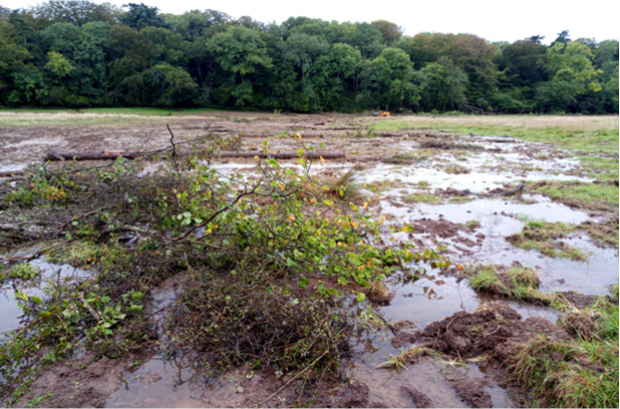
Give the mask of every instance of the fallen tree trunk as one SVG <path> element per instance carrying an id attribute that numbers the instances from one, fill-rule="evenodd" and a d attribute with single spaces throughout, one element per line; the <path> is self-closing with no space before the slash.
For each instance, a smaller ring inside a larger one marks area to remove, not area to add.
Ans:
<path id="1" fill-rule="evenodd" d="M 239 132 L 238 135 L 244 138 L 264 138 L 275 137 L 279 135 L 280 134 L 276 134 L 264 132 L 253 133 L 251 132 Z"/>
<path id="2" fill-rule="evenodd" d="M 408 134 L 392 132 L 383 132 L 375 134 L 380 137 L 407 137 L 408 135 Z"/>
<path id="3" fill-rule="evenodd" d="M 49 149 L 45 158 L 46 161 L 52 161 L 73 160 L 77 161 L 98 160 L 115 160 L 121 157 L 129 160 L 160 154 L 173 153 L 170 149 L 149 152 L 139 151 L 82 151 L 74 152 Z M 262 151 L 215 151 L 212 156 L 224 158 L 253 158 L 257 156 L 261 158 L 288 159 L 294 159 L 299 157 L 296 151 L 291 151 L 275 152 L 266 154 Z M 305 151 L 303 157 L 317 160 L 321 157 L 324 159 L 334 159 L 347 157 L 344 152 L 324 151 Z M 188 150 L 186 151 L 176 151 L 176 156 L 187 156 L 197 152 Z"/>
<path id="4" fill-rule="evenodd" d="M 0 174 L 0 178 L 9 178 L 15 176 L 20 176 L 25 174 L 25 171 L 21 170 L 17 170 L 13 171 L 1 171 Z"/>
<path id="5" fill-rule="evenodd" d="M 297 135 L 301 135 L 303 139 L 304 138 L 324 138 L 324 134 L 323 133 L 313 132 L 292 132 L 294 133 L 289 132 L 289 136 L 293 137 L 297 137 Z"/>
<path id="6" fill-rule="evenodd" d="M 223 158 L 252 158 L 257 157 L 262 158 L 285 159 L 294 159 L 299 158 L 298 151 L 290 151 L 274 152 L 265 154 L 263 151 L 220 151 L 213 154 Z M 311 159 L 332 159 L 345 158 L 346 156 L 345 152 L 325 151 L 304 151 L 303 157 Z"/>
<path id="7" fill-rule="evenodd" d="M 104 151 L 100 150 L 96 151 L 60 151 L 49 148 L 45 158 L 46 161 L 51 161 L 74 160 L 78 161 L 97 160 L 115 160 L 121 157 L 128 159 L 134 159 L 148 155 L 151 152 L 137 151 Z"/>

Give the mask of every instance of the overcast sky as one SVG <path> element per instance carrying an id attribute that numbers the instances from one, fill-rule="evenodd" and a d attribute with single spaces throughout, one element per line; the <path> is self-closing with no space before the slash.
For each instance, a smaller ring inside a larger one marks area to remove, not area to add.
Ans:
<path id="1" fill-rule="evenodd" d="M 535 35 L 543 35 L 547 44 L 555 39 L 558 33 L 564 30 L 570 30 L 571 38 L 592 37 L 599 41 L 619 38 L 620 0 L 571 1 L 567 0 L 516 0 L 508 1 L 486 0 L 400 0 L 396 1 L 366 0 L 345 1 L 323 0 L 290 1 L 274 0 L 229 0 L 216 2 L 189 0 L 142 0 L 145 4 L 157 7 L 163 12 L 178 14 L 194 9 L 212 9 L 222 11 L 234 17 L 248 15 L 259 21 L 280 23 L 292 16 L 303 16 L 331 21 L 369 22 L 380 19 L 391 21 L 402 27 L 406 35 L 414 35 L 421 32 L 472 33 L 491 41 L 513 41 Z M 18 0 L 0 0 L 3 6 L 13 8 L 27 7 L 38 1 Z M 109 2 L 120 5 L 141 0 L 113 1 Z"/>

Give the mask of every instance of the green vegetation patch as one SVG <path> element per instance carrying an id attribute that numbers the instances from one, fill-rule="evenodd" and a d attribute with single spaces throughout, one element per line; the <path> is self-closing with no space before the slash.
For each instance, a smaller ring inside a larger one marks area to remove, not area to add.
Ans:
<path id="1" fill-rule="evenodd" d="M 499 272 L 494 268 L 490 266 L 483 266 L 474 273 L 470 279 L 470 285 L 474 290 L 490 292 L 505 297 L 513 299 L 540 302 L 547 305 L 557 301 L 557 296 L 539 291 L 540 281 L 536 272 L 530 268 L 513 266 L 504 272 Z"/>
<path id="2" fill-rule="evenodd" d="M 560 321 L 560 325 L 568 327 L 573 336 L 572 340 L 551 337 L 544 335 L 536 335 L 526 341 L 512 344 L 508 347 L 509 354 L 507 362 L 514 376 L 540 399 L 533 406 L 568 407 L 598 407 L 605 408 L 618 407 L 619 387 L 618 285 L 612 289 L 612 303 L 603 297 L 588 311 L 565 316 Z"/>
<path id="3" fill-rule="evenodd" d="M 576 230 L 577 226 L 563 223 L 551 223 L 543 221 L 539 221 L 529 220 L 525 225 L 522 232 L 505 237 L 514 246 L 527 250 L 533 249 L 551 257 L 568 258 L 575 260 L 584 260 L 588 257 L 582 250 L 570 246 L 559 239 L 564 238 L 570 233 Z"/>
<path id="4" fill-rule="evenodd" d="M 420 203 L 439 204 L 444 202 L 443 198 L 431 194 L 421 193 L 413 193 L 402 199 L 406 203 Z"/>
<path id="5" fill-rule="evenodd" d="M 28 244 L 42 247 L 51 262 L 91 266 L 93 274 L 78 281 L 48 282 L 43 290 L 44 297 L 32 297 L 20 291 L 15 296 L 30 330 L 7 333 L 7 342 L 0 344 L 0 389 L 9 391 L 16 401 L 43 366 L 71 357 L 77 351 L 86 348 L 97 357 L 120 358 L 143 351 L 159 336 L 146 314 L 153 291 L 168 278 L 185 277 L 181 295 L 174 303 L 168 323 L 176 335 L 165 348 L 182 352 L 208 351 L 204 370 L 223 370 L 235 364 L 246 364 L 256 368 L 270 365 L 291 370 L 312 367 L 307 375 L 334 377 L 347 344 L 349 323 L 333 309 L 334 301 L 354 289 L 359 303 L 367 299 L 363 287 L 381 296 L 378 283 L 398 267 L 416 261 L 427 261 L 438 268 L 448 266 L 450 262 L 430 250 L 419 254 L 410 243 L 396 243 L 390 248 L 378 248 L 370 243 L 379 241 L 381 221 L 372 221 L 366 202 L 360 206 L 354 204 L 353 170 L 340 178 L 320 184 L 309 172 L 310 164 L 300 156 L 301 171 L 285 168 L 273 159 L 259 162 L 262 178 L 249 181 L 240 173 L 222 178 L 214 169 L 195 158 L 187 159 L 181 172 L 175 163 L 167 163 L 169 174 L 136 177 L 142 162 L 116 162 L 102 179 L 99 168 L 83 168 L 78 172 L 40 168 L 35 173 L 5 184 L 0 192 L 0 205 L 13 211 L 0 213 L 2 220 L 17 212 L 25 227 L 42 226 L 42 236 Z M 65 187 L 61 200 L 57 200 L 57 191 L 33 194 L 43 187 Z M 13 262 L 5 266 L 23 275 L 27 267 Z M 42 238 L 56 236 L 58 241 L 50 243 Z"/>
<path id="6" fill-rule="evenodd" d="M 555 201 L 563 203 L 571 207 L 575 207 L 588 210 L 613 211 L 617 211 L 619 203 L 619 189 L 617 185 L 611 184 L 603 184 L 575 182 L 541 181 L 532 184 L 528 186 L 529 193 L 537 193 L 546 196 Z"/>
<path id="7" fill-rule="evenodd" d="M 0 267 L 0 284 L 4 279 L 13 278 L 11 279 L 29 280 L 40 275 L 40 270 L 36 267 L 30 263 L 26 262 L 24 263 L 17 263 L 12 267 L 5 270 L 4 266 Z"/>

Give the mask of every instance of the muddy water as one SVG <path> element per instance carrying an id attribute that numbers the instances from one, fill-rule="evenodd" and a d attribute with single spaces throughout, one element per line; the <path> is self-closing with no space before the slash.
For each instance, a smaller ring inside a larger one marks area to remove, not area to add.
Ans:
<path id="1" fill-rule="evenodd" d="M 38 296 L 43 298 L 43 293 L 42 289 L 49 280 L 64 282 L 86 277 L 90 274 L 87 271 L 75 268 L 68 265 L 60 265 L 47 262 L 44 256 L 29 263 L 40 270 L 40 275 L 26 282 L 21 282 L 21 280 L 11 280 L 19 291 L 23 291 L 27 296 Z M 19 327 L 21 317 L 23 313 L 16 302 L 15 291 L 13 286 L 9 283 L 5 283 L 0 289 L 0 333 L 8 332 Z"/>

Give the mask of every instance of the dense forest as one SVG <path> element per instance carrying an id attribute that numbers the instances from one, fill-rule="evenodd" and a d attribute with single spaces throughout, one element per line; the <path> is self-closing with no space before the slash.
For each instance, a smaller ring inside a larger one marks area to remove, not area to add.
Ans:
<path id="1" fill-rule="evenodd" d="M 471 34 L 420 33 L 412 37 L 405 36 L 396 24 L 381 20 L 368 23 L 332 22 L 302 17 L 290 18 L 281 24 L 264 24 L 246 16 L 237 19 L 215 10 L 192 11 L 179 15 L 159 13 L 157 8 L 131 3 L 122 7 L 85 1 L 51 1 L 26 9 L 11 10 L 0 6 L 0 106 L 58 107 L 119 106 L 206 107 L 303 112 L 335 111 L 352 112 L 388 106 L 396 112 L 443 112 L 447 111 L 519 113 L 618 113 L 619 77 L 619 44 L 617 40 L 571 39 L 568 31 L 563 32 L 547 47 L 537 35 L 513 43 L 503 42 L 492 43 Z"/>

